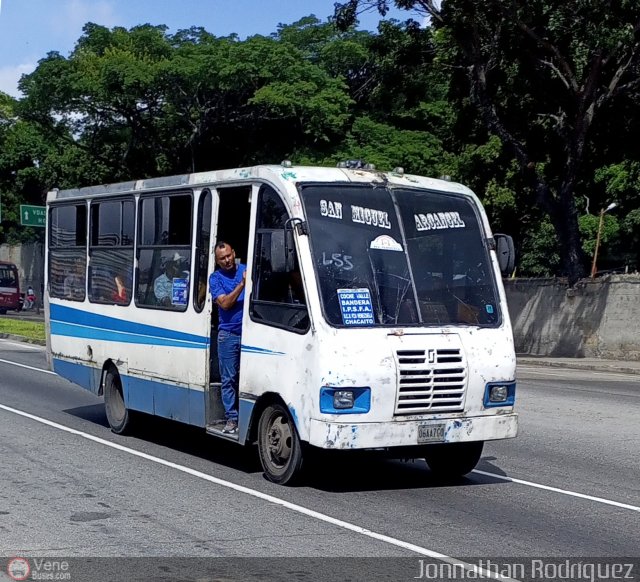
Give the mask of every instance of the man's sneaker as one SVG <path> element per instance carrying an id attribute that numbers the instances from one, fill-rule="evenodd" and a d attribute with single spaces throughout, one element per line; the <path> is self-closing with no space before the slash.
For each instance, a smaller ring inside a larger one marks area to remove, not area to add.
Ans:
<path id="1" fill-rule="evenodd" d="M 237 421 L 233 420 L 227 420 L 226 424 L 225 425 L 222 430 L 222 433 L 227 434 L 236 434 L 238 431 L 238 426 Z"/>

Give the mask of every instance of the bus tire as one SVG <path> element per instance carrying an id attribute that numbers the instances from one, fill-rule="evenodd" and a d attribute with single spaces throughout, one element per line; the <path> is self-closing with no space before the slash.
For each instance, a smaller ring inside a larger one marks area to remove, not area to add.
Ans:
<path id="1" fill-rule="evenodd" d="M 472 441 L 474 442 L 450 443 L 430 446 L 425 448 L 424 453 L 426 461 L 431 471 L 436 477 L 445 479 L 460 477 L 469 473 L 475 468 L 481 457 L 484 443 L 483 441 Z"/>
<path id="2" fill-rule="evenodd" d="M 261 414 L 258 426 L 258 449 L 261 464 L 266 477 L 269 481 L 279 484 L 291 484 L 299 477 L 303 461 L 302 446 L 295 425 L 287 409 L 282 404 L 273 404 L 265 409 Z"/>
<path id="3" fill-rule="evenodd" d="M 104 395 L 106 416 L 112 432 L 123 435 L 132 433 L 134 413 L 126 408 L 123 395 L 122 385 L 119 374 L 115 368 L 110 368 L 106 374 L 104 384 Z"/>

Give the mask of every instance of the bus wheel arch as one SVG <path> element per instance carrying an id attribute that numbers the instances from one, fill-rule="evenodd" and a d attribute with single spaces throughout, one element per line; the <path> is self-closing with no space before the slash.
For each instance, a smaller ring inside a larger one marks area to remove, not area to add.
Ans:
<path id="1" fill-rule="evenodd" d="M 288 409 L 284 401 L 280 395 L 275 392 L 266 392 L 259 396 L 252 410 L 247 434 L 247 443 L 258 444 L 258 430 L 260 418 L 264 410 L 268 407 L 275 404 L 279 404 Z M 294 418 L 294 423 L 298 420 Z"/>
<path id="2" fill-rule="evenodd" d="M 104 367 L 103 378 L 100 390 L 104 397 L 106 415 L 112 432 L 123 435 L 130 434 L 133 430 L 135 422 L 135 412 L 127 408 L 124 398 L 122 383 L 118 369 L 112 362 L 107 362 Z"/>
<path id="3" fill-rule="evenodd" d="M 274 394 L 268 394 L 260 398 L 255 408 L 250 429 L 251 440 L 258 443 L 258 453 L 265 476 L 269 481 L 280 484 L 292 484 L 298 479 L 301 473 L 303 462 L 303 444 L 300 439 L 294 418 L 288 408 L 280 397 Z"/>
<path id="4" fill-rule="evenodd" d="M 120 373 L 117 366 L 112 359 L 106 359 L 103 364 L 99 380 L 99 385 L 98 387 L 97 396 L 100 396 L 104 397 L 104 392 L 106 380 L 106 375 L 112 367 L 119 376 Z"/>

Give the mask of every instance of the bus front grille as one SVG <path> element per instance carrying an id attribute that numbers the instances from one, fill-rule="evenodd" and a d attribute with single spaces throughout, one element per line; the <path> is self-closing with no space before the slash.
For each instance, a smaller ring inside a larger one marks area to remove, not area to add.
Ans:
<path id="1" fill-rule="evenodd" d="M 467 373 L 463 355 L 460 349 L 430 349 L 428 350 L 400 350 L 396 352 L 399 374 L 399 383 L 395 411 L 396 416 L 428 413 L 451 412 L 463 412 Z"/>

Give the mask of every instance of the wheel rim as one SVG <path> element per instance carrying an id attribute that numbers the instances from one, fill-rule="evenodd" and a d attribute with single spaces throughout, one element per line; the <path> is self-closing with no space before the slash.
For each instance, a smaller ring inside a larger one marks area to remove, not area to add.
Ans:
<path id="1" fill-rule="evenodd" d="M 272 466 L 278 469 L 284 469 L 288 464 L 292 455 L 292 445 L 293 437 L 292 430 L 287 418 L 281 414 L 274 414 L 271 418 L 266 433 L 266 448 L 268 460 Z"/>

